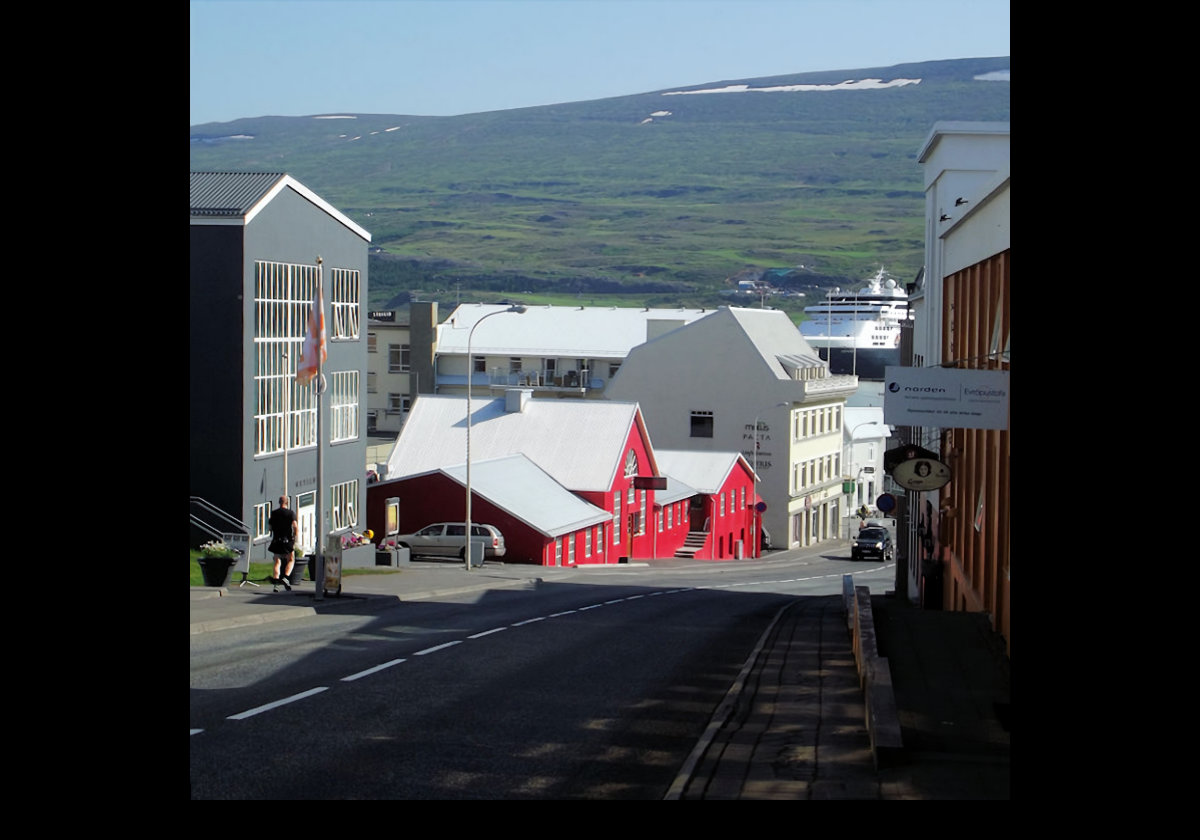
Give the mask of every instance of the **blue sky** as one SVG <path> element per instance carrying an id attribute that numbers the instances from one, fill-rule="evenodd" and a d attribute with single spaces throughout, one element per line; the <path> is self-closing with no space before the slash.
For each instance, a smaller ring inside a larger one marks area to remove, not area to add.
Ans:
<path id="1" fill-rule="evenodd" d="M 190 0 L 190 116 L 192 125 L 268 115 L 293 116 L 344 112 L 444 116 L 596 99 L 725 80 L 814 71 L 883 67 L 904 62 L 1009 55 L 1009 0 Z"/>

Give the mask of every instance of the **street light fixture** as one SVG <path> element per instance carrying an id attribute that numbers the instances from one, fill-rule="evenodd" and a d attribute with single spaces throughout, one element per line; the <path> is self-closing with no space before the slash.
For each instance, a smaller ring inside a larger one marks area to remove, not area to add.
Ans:
<path id="1" fill-rule="evenodd" d="M 757 465 L 759 420 L 763 414 L 775 408 L 782 407 L 791 407 L 792 402 L 780 402 L 761 410 L 755 417 L 754 425 L 753 446 L 754 450 L 752 463 L 754 478 L 753 496 L 754 516 L 753 522 L 757 525 L 753 537 L 756 541 L 755 549 L 757 553 L 751 556 L 761 556 L 761 516 L 757 510 L 758 500 L 758 485 L 759 481 Z"/>
<path id="2" fill-rule="evenodd" d="M 471 568 L 471 525 L 471 502 L 472 498 L 471 485 L 471 456 L 470 452 L 471 432 L 471 387 L 473 375 L 473 360 L 471 352 L 471 343 L 474 331 L 483 321 L 496 315 L 511 313 L 516 314 L 523 314 L 528 310 L 524 305 L 514 304 L 507 308 L 489 313 L 478 319 L 472 326 L 468 334 L 467 349 L 467 392 L 466 415 L 466 488 L 465 511 L 464 552 L 465 569 L 469 572 Z"/>

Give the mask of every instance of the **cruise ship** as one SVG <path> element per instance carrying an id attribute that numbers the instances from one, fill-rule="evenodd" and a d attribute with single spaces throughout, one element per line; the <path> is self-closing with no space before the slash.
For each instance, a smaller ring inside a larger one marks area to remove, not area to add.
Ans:
<path id="1" fill-rule="evenodd" d="M 798 326 L 802 336 L 830 364 L 831 373 L 856 375 L 862 380 L 883 380 L 886 365 L 900 365 L 901 324 L 912 319 L 905 290 L 882 268 L 858 290 L 831 290 L 824 302 L 807 306 L 804 311 L 808 318 Z"/>

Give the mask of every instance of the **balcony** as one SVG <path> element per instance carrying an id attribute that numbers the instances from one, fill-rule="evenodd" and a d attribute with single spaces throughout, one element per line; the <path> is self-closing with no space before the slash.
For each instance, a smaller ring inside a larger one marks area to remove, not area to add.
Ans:
<path id="1" fill-rule="evenodd" d="M 522 387 L 544 392 L 568 392 L 581 394 L 602 389 L 605 381 L 593 377 L 589 369 L 560 371 L 544 370 L 531 370 L 509 371 L 497 367 L 490 370 L 488 376 L 488 384 L 492 388 Z"/>

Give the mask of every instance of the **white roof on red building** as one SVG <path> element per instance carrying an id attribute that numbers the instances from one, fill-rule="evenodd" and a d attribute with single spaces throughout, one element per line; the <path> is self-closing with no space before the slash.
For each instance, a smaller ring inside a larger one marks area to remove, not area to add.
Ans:
<path id="1" fill-rule="evenodd" d="M 745 462 L 746 470 L 752 474 L 752 468 L 740 453 L 732 452 L 709 452 L 674 450 L 656 450 L 655 457 L 662 472 L 705 494 L 718 493 L 739 461 Z"/>
<path id="2" fill-rule="evenodd" d="M 472 398 L 471 440 L 472 484 L 474 489 L 474 466 L 482 461 L 521 454 L 564 487 L 576 492 L 609 490 L 624 462 L 626 442 L 635 423 L 644 430 L 637 403 L 603 400 L 526 398 L 520 410 L 508 411 L 510 401 L 505 397 L 490 399 Z M 466 464 L 466 396 L 421 395 L 416 399 L 388 460 L 387 475 L 388 480 Z M 640 475 L 661 475 L 654 463 L 640 465 Z"/>
<path id="3" fill-rule="evenodd" d="M 611 514 L 570 492 L 522 454 L 477 462 L 472 457 L 471 486 L 473 496 L 485 499 L 545 535 L 555 537 L 594 525 L 611 522 Z M 440 472 L 466 486 L 465 463 L 444 469 Z"/>

